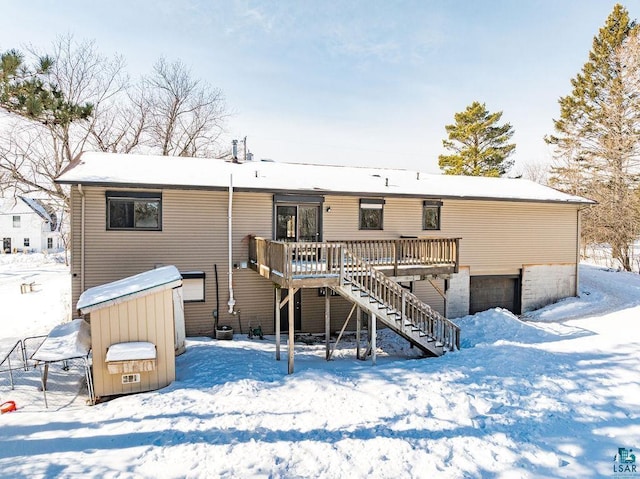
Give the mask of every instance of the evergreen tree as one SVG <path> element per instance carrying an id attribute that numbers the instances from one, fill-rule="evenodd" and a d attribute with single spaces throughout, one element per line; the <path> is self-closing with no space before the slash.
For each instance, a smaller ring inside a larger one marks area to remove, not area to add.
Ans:
<path id="1" fill-rule="evenodd" d="M 596 200 L 598 204 L 583 213 L 583 238 L 586 242 L 605 243 L 611 246 L 613 257 L 619 260 L 624 269 L 630 270 L 633 257 L 632 245 L 640 232 L 640 203 L 637 192 L 640 175 L 638 151 L 640 144 L 640 65 L 638 43 L 638 29 L 625 8 L 617 4 L 594 39 L 588 60 L 575 78 L 571 80 L 572 90 L 570 94 L 560 99 L 560 118 L 554 121 L 555 134 L 546 137 L 546 141 L 555 147 L 555 162 L 551 174 L 551 184 L 571 193 L 583 195 Z"/>
<path id="2" fill-rule="evenodd" d="M 489 113 L 485 105 L 475 101 L 462 112 L 454 114 L 455 124 L 445 126 L 448 136 L 448 140 L 443 140 L 443 146 L 454 153 L 450 155 L 439 155 L 439 166 L 447 175 L 488 176 L 497 177 L 505 174 L 513 166 L 513 160 L 508 159 L 515 149 L 516 145 L 508 142 L 515 132 L 509 123 L 498 125 L 503 112 Z"/>
<path id="3" fill-rule="evenodd" d="M 0 108 L 23 117 L 45 124 L 53 124 L 65 126 L 78 119 L 86 119 L 91 115 L 93 107 L 90 103 L 78 104 L 68 101 L 59 87 L 51 77 L 51 72 L 55 62 L 52 57 L 45 55 L 38 58 L 33 68 L 25 64 L 23 54 L 16 50 L 10 50 L 0 55 Z"/>

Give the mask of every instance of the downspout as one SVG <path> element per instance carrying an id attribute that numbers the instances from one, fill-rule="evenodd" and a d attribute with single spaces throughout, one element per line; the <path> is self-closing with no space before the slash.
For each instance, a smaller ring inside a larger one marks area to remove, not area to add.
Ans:
<path id="1" fill-rule="evenodd" d="M 578 207 L 577 210 L 576 241 L 576 275 L 574 296 L 579 296 L 580 289 L 579 288 L 579 272 L 580 260 L 581 238 L 581 215 L 582 207 Z"/>
<path id="2" fill-rule="evenodd" d="M 233 181 L 232 174 L 230 174 L 229 185 L 228 210 L 228 277 L 229 299 L 228 303 L 229 309 L 229 313 L 233 315 L 236 302 L 234 298 L 233 285 L 232 238 L 232 217 L 233 195 Z"/>
<path id="3" fill-rule="evenodd" d="M 82 189 L 82 185 L 78 183 L 78 191 L 81 196 L 81 234 L 80 257 L 80 288 L 81 292 L 85 292 L 85 195 Z"/>

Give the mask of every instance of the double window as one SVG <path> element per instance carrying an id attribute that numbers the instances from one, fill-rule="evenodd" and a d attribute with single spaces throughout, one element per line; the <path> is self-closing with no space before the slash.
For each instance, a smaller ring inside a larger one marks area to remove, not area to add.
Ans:
<path id="1" fill-rule="evenodd" d="M 107 230 L 135 230 L 158 231 L 162 229 L 162 197 L 161 193 L 109 191 L 106 193 L 107 213 Z"/>
<path id="2" fill-rule="evenodd" d="M 442 202 L 434 200 L 424 200 L 423 205 L 423 230 L 440 230 L 440 223 Z"/>
<path id="3" fill-rule="evenodd" d="M 360 207 L 359 230 L 383 230 L 383 207 L 386 200 L 380 199 L 360 199 Z"/>

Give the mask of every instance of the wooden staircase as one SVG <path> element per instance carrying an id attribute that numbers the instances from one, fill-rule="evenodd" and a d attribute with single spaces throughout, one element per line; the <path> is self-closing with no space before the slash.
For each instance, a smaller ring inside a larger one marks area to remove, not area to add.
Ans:
<path id="1" fill-rule="evenodd" d="M 382 323 L 417 347 L 427 355 L 440 356 L 447 352 L 460 348 L 460 330 L 458 326 L 440 314 L 390 278 L 357 255 L 349 248 L 345 248 L 341 268 L 339 285 L 330 287 L 343 297 L 356 304 L 370 315 L 375 315 Z"/>

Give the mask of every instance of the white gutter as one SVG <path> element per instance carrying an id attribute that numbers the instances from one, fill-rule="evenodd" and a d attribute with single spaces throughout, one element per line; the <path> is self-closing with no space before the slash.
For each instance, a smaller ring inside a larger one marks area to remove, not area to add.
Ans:
<path id="1" fill-rule="evenodd" d="M 229 175 L 229 187 L 228 210 L 228 278 L 229 298 L 228 305 L 230 314 L 234 314 L 234 307 L 236 303 L 233 290 L 233 276 L 232 239 L 232 217 L 233 195 L 233 183 L 232 174 Z"/>
<path id="2" fill-rule="evenodd" d="M 81 235 L 80 268 L 80 284 L 81 294 L 85 289 L 85 195 L 82 189 L 82 185 L 78 183 L 78 191 L 81 196 Z"/>

